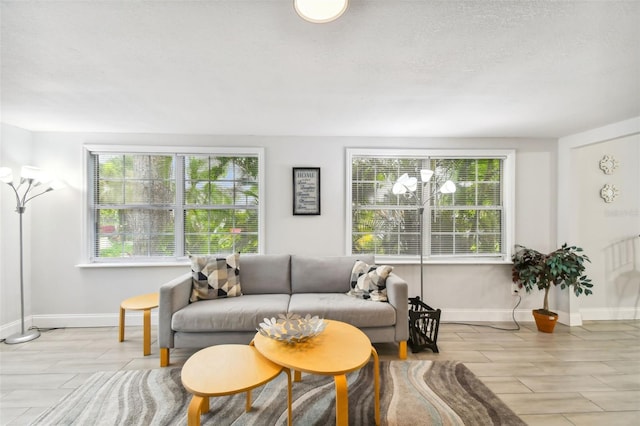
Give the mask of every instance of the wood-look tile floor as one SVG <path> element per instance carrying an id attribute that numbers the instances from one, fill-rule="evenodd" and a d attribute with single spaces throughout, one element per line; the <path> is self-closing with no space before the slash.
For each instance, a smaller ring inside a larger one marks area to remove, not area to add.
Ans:
<path id="1" fill-rule="evenodd" d="M 503 331 L 477 325 L 442 323 L 438 342 L 440 353 L 435 354 L 428 350 L 414 354 L 409 352 L 408 359 L 455 360 L 463 362 L 494 392 L 529 425 L 640 425 L 640 320 L 587 322 L 581 327 L 557 326 L 553 334 L 538 333 L 532 323 L 522 324 L 520 331 Z M 0 425 L 26 425 L 47 408 L 79 386 L 93 373 L 99 371 L 159 368 L 156 327 L 152 328 L 152 355 L 142 356 L 142 327 L 126 327 L 126 342 L 118 343 L 118 327 L 61 329 L 43 331 L 41 337 L 33 341 L 15 345 L 0 344 Z M 381 359 L 397 359 L 397 346 L 393 344 L 375 344 Z M 171 352 L 172 365 L 181 365 L 195 350 L 176 349 Z M 491 324 L 503 328 L 513 328 L 515 324 Z"/>

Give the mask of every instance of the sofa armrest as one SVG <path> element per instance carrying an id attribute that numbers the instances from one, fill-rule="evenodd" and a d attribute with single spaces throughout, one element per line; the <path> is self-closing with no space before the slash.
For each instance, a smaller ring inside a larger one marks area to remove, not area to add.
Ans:
<path id="1" fill-rule="evenodd" d="M 160 348 L 170 348 L 174 347 L 174 333 L 171 327 L 171 323 L 173 314 L 188 305 L 192 286 L 192 273 L 188 272 L 160 286 L 159 301 L 158 343 Z"/>
<path id="2" fill-rule="evenodd" d="M 396 310 L 396 319 L 395 340 L 399 342 L 408 340 L 409 336 L 408 315 L 408 308 L 409 304 L 408 299 L 408 285 L 404 279 L 393 273 L 390 273 L 386 281 L 386 284 L 388 301 Z"/>

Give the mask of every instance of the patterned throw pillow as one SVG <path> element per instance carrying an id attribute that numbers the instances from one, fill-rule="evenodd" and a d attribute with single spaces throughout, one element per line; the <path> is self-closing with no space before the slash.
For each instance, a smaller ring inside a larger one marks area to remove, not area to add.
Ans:
<path id="1" fill-rule="evenodd" d="M 242 296 L 239 274 L 239 254 L 233 254 L 226 257 L 204 256 L 190 256 L 192 267 L 192 290 L 190 301 L 195 302 L 199 300 L 204 300 L 228 297 Z"/>
<path id="2" fill-rule="evenodd" d="M 393 267 L 388 265 L 369 265 L 363 261 L 357 260 L 352 269 L 350 288 L 348 295 L 368 300 L 386 302 L 387 300 L 386 279 L 393 269 Z"/>

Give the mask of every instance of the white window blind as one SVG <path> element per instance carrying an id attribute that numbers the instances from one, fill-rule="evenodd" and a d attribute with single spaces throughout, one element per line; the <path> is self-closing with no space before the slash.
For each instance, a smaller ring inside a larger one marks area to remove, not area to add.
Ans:
<path id="1" fill-rule="evenodd" d="M 227 149 L 220 153 L 184 152 L 180 153 L 116 151 L 112 148 L 104 151 L 88 150 L 88 166 L 91 191 L 89 195 L 90 260 L 94 262 L 137 260 L 167 260 L 183 258 L 189 254 L 258 253 L 261 249 L 260 235 L 261 211 L 260 201 L 261 151 L 236 153 Z"/>
<path id="2" fill-rule="evenodd" d="M 256 157 L 237 157 L 189 156 L 184 159 L 186 164 L 185 173 L 185 252 L 192 254 L 234 252 L 256 253 L 258 246 L 258 162 Z"/>
<path id="3" fill-rule="evenodd" d="M 350 180 L 347 192 L 349 209 L 348 216 L 349 235 L 348 252 L 355 254 L 371 253 L 383 258 L 412 260 L 420 257 L 420 220 L 423 220 L 423 254 L 426 260 L 463 260 L 472 261 L 483 259 L 504 261 L 509 259 L 513 216 L 512 207 L 513 151 L 461 153 L 450 151 L 402 150 L 354 150 L 348 150 L 348 174 Z M 418 179 L 418 188 L 414 194 L 394 195 L 391 189 L 396 180 L 405 173 Z M 444 194 L 437 191 L 446 180 L 452 180 L 456 185 L 456 193 Z M 420 169 L 434 170 L 434 176 L 424 186 L 420 181 Z M 423 218 L 418 209 L 424 205 Z"/>

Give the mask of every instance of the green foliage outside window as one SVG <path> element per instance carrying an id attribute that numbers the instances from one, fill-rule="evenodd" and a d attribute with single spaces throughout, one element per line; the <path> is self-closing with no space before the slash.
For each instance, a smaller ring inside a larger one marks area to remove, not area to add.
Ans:
<path id="1" fill-rule="evenodd" d="M 420 238 L 420 215 L 417 210 L 422 198 L 394 195 L 391 190 L 394 182 L 404 173 L 418 177 L 420 169 L 430 169 L 435 172 L 423 195 L 418 185 L 417 197 L 433 197 L 425 204 L 425 241 L 424 254 L 434 256 L 461 256 L 494 255 L 503 253 L 503 164 L 501 158 L 397 158 L 374 156 L 353 157 L 351 172 L 352 197 L 352 227 L 351 232 L 352 254 L 368 253 L 393 256 L 419 256 Z M 447 178 L 456 183 L 457 191 L 452 194 L 439 194 L 436 190 Z"/>
<path id="2" fill-rule="evenodd" d="M 121 154 L 94 154 L 95 173 L 94 178 L 95 188 L 96 256 L 100 258 L 149 257 L 177 257 L 189 254 L 212 254 L 238 252 L 255 253 L 258 249 L 258 158 L 253 156 L 173 155 Z M 176 248 L 176 232 L 181 233 L 183 246 Z M 182 175 L 176 170 L 185 170 Z"/>
<path id="3" fill-rule="evenodd" d="M 241 252 L 256 253 L 258 248 L 258 186 L 257 176 L 258 168 L 258 159 L 253 157 L 223 157 L 191 156 L 186 158 L 185 177 L 185 252 L 192 254 Z"/>

